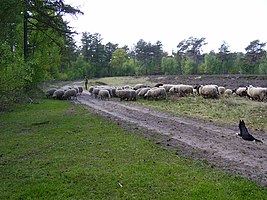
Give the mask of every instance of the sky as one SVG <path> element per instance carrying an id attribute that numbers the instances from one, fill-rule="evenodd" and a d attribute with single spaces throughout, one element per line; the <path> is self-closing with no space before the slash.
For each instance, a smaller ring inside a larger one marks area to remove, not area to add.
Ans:
<path id="1" fill-rule="evenodd" d="M 177 46 L 179 42 L 190 37 L 200 38 L 202 37 L 206 38 L 207 45 L 202 48 L 204 53 L 213 50 L 218 53 L 218 49 L 224 41 L 229 45 L 229 50 L 233 52 L 245 52 L 245 48 L 249 45 L 251 41 L 258 39 L 262 42 L 267 42 L 267 0 L 65 0 L 66 3 L 79 8 L 84 14 L 76 17 L 68 16 L 64 18 L 71 23 L 68 24 L 73 27 L 80 34 L 74 38 L 79 44 L 82 32 L 99 33 L 103 39 L 103 45 L 109 42 L 117 44 L 121 47 L 127 45 L 131 48 L 141 39 L 147 42 L 154 44 L 158 41 L 162 42 L 163 46 L 163 50 L 171 54 L 172 51 L 177 51 Z"/>

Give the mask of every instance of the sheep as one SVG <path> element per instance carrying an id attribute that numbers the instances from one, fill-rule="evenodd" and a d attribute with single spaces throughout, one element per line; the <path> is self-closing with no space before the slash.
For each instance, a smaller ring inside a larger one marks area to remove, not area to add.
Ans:
<path id="1" fill-rule="evenodd" d="M 120 101 L 124 100 L 128 101 L 131 100 L 133 100 L 131 101 L 136 100 L 136 94 L 135 90 L 129 89 L 124 89 L 122 90 L 116 90 L 116 95 L 119 99 L 120 97 Z"/>
<path id="2" fill-rule="evenodd" d="M 218 87 L 219 95 L 223 95 L 225 91 L 225 87 L 220 86 Z"/>
<path id="3" fill-rule="evenodd" d="M 69 100 L 67 99 L 71 99 L 71 97 L 75 97 L 77 100 L 77 93 L 75 89 L 70 89 L 66 91 L 65 90 L 63 97 L 62 95 L 62 99 Z"/>
<path id="4" fill-rule="evenodd" d="M 164 88 L 167 93 L 168 93 L 170 89 L 175 85 L 171 84 L 162 84 L 164 85 L 158 87 L 163 88 Z"/>
<path id="5" fill-rule="evenodd" d="M 93 94 L 94 98 L 97 98 L 98 94 L 99 94 L 100 88 L 96 87 L 94 87 L 92 91 L 92 96 Z"/>
<path id="6" fill-rule="evenodd" d="M 83 91 L 83 87 L 82 86 L 78 86 L 79 92 L 81 95 Z"/>
<path id="7" fill-rule="evenodd" d="M 62 100 L 63 98 L 62 97 L 64 94 L 64 90 L 62 89 L 57 89 L 53 94 L 52 98 Z"/>
<path id="8" fill-rule="evenodd" d="M 113 86 L 110 90 L 111 94 L 111 97 L 116 97 L 116 88 L 114 87 Z"/>
<path id="9" fill-rule="evenodd" d="M 64 91 L 68 91 L 66 90 L 72 89 L 72 87 L 67 85 L 68 86 L 64 86 L 60 88 Z"/>
<path id="10" fill-rule="evenodd" d="M 253 87 L 251 84 L 247 89 L 247 93 L 250 98 L 252 98 L 252 100 L 255 100 L 262 101 L 267 99 L 267 88 L 259 87 Z"/>
<path id="11" fill-rule="evenodd" d="M 79 88 L 77 86 L 73 86 L 75 87 L 71 88 L 76 90 L 76 94 L 80 93 L 79 92 Z"/>
<path id="12" fill-rule="evenodd" d="M 158 83 L 153 87 L 158 87 L 163 86 L 163 83 Z"/>
<path id="13" fill-rule="evenodd" d="M 226 97 L 230 97 L 232 95 L 233 91 L 230 89 L 226 89 L 224 93 L 225 98 Z"/>
<path id="14" fill-rule="evenodd" d="M 177 96 L 183 97 L 188 95 L 193 94 L 193 87 L 189 85 L 178 84 L 180 85 L 176 85 L 172 87 L 169 91 L 171 94 L 177 93 L 179 95 Z"/>
<path id="15" fill-rule="evenodd" d="M 105 89 L 101 89 L 98 94 L 98 96 L 101 100 L 105 100 L 108 99 L 108 101 L 111 97 L 110 92 L 109 91 Z"/>
<path id="16" fill-rule="evenodd" d="M 150 88 L 141 88 L 141 89 L 137 94 L 138 97 L 143 97 L 143 99 L 148 90 L 150 90 Z"/>
<path id="17" fill-rule="evenodd" d="M 88 89 L 89 94 L 92 95 L 92 94 L 94 87 L 95 86 L 90 86 Z"/>
<path id="18" fill-rule="evenodd" d="M 142 88 L 143 88 L 147 87 L 143 84 L 137 84 L 132 88 L 135 90 Z"/>
<path id="19" fill-rule="evenodd" d="M 198 95 L 198 93 L 197 89 L 194 89 L 193 87 L 193 95 L 196 96 Z"/>
<path id="20" fill-rule="evenodd" d="M 198 84 L 195 84 L 193 87 L 193 89 L 195 89 L 198 95 L 199 93 L 200 95 L 199 90 L 202 85 Z"/>
<path id="21" fill-rule="evenodd" d="M 165 88 L 161 88 L 162 87 L 158 88 L 153 88 L 147 91 L 147 93 L 143 96 L 148 99 L 150 99 L 151 98 L 156 100 L 159 99 L 166 99 L 167 95 Z"/>
<path id="22" fill-rule="evenodd" d="M 123 89 L 131 89 L 133 88 L 129 85 L 126 85 L 121 88 Z"/>
<path id="23" fill-rule="evenodd" d="M 51 88 L 47 90 L 45 95 L 46 95 L 47 98 L 52 97 L 54 93 L 57 89 L 55 88 Z"/>
<path id="24" fill-rule="evenodd" d="M 138 93 L 144 88 L 140 88 L 136 90 L 136 95 L 140 94 Z"/>
<path id="25" fill-rule="evenodd" d="M 240 87 L 238 88 L 233 90 L 234 93 L 238 96 L 242 97 L 246 97 L 247 95 L 247 88 L 245 87 Z"/>
<path id="26" fill-rule="evenodd" d="M 218 86 L 214 85 L 204 85 L 206 86 L 202 86 L 199 88 L 199 92 L 201 96 L 202 95 L 205 98 L 219 98 L 219 95 Z"/>

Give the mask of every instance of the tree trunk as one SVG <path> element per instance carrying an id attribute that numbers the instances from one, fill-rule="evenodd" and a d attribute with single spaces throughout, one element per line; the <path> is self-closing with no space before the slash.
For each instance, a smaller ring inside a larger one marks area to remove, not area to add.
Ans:
<path id="1" fill-rule="evenodd" d="M 26 64 L 28 60 L 28 16 L 27 11 L 25 11 L 24 16 L 24 60 Z"/>

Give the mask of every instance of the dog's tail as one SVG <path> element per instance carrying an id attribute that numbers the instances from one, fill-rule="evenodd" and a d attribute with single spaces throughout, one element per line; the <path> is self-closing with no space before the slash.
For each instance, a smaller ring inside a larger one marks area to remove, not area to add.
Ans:
<path id="1" fill-rule="evenodd" d="M 257 142 L 264 143 L 262 141 L 255 138 L 255 140 L 254 138 L 255 142 Z"/>

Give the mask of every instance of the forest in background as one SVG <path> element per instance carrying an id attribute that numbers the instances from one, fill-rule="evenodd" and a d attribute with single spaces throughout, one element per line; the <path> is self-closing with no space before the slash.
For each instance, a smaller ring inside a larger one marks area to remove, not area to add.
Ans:
<path id="1" fill-rule="evenodd" d="M 266 43 L 256 39 L 250 42 L 244 52 L 232 52 L 228 50 L 230 46 L 227 42 L 223 42 L 216 52 L 213 50 L 208 53 L 203 53 L 202 48 L 208 42 L 205 37 L 190 37 L 183 40 L 177 44 L 177 50 L 170 55 L 164 51 L 162 42 L 158 41 L 154 44 L 148 41 L 141 39 L 131 47 L 114 44 L 110 42 L 103 44 L 103 39 L 99 33 L 83 32 L 79 47 L 74 40 L 75 30 L 68 26 L 68 22 L 64 21 L 64 15 L 76 15 L 78 18 L 82 11 L 64 3 L 64 0 L 1 0 L 0 5 L 1 30 L 0 35 L 0 109 L 11 102 L 20 102 L 23 96 L 31 94 L 43 81 L 56 80 L 68 80 L 83 79 L 85 75 L 90 78 L 96 77 L 119 76 L 146 75 L 151 75 L 212 74 L 267 74 L 267 62 Z"/>

